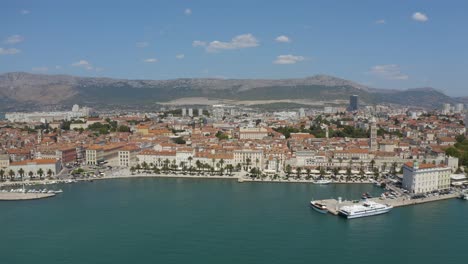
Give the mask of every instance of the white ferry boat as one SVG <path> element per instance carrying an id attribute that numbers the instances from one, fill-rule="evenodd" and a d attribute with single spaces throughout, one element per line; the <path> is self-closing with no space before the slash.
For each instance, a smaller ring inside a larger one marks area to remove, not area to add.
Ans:
<path id="1" fill-rule="evenodd" d="M 333 181 L 330 180 L 323 179 L 319 180 L 318 180 L 313 183 L 318 184 L 323 184 L 321 185 L 325 184 L 329 184 Z"/>
<path id="2" fill-rule="evenodd" d="M 393 207 L 389 205 L 380 204 L 372 201 L 367 201 L 361 204 L 357 204 L 348 206 L 344 206 L 340 208 L 339 213 L 349 219 L 362 217 L 383 214 L 389 212 Z"/>

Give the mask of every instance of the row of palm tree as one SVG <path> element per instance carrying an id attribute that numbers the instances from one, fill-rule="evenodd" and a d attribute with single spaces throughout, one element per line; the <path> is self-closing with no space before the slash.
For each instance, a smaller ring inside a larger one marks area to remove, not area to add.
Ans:
<path id="1" fill-rule="evenodd" d="M 195 166 L 192 166 L 192 162 L 193 158 L 189 156 L 188 160 L 189 162 L 182 161 L 177 165 L 176 159 L 171 161 L 169 159 L 161 160 L 159 158 L 157 164 L 144 162 L 138 163 L 134 166 L 130 167 L 130 170 L 133 174 L 135 171 L 140 172 L 141 170 L 146 171 L 151 171 L 155 173 L 160 173 L 161 171 L 165 173 L 172 172 L 181 171 L 184 173 L 189 172 L 191 175 L 194 172 L 200 173 L 209 172 L 213 175 L 217 172 L 221 175 L 226 171 L 230 174 L 236 170 L 240 170 L 241 166 L 239 163 L 235 168 L 231 163 L 224 166 L 225 162 L 222 158 L 217 162 L 213 158 L 211 165 L 208 163 L 202 162 L 198 159 L 195 163 Z"/>
<path id="2" fill-rule="evenodd" d="M 21 168 L 15 173 L 11 168 L 8 172 L 3 169 L 0 169 L 0 181 L 4 181 L 6 180 L 6 176 L 10 176 L 9 177 L 10 182 L 15 180 L 15 176 L 19 176 L 21 177 L 21 181 L 23 181 L 26 171 L 22 168 Z M 43 175 L 47 174 L 48 177 L 50 177 L 54 174 L 52 170 L 48 169 L 46 173 L 42 168 L 41 168 L 37 170 L 36 175 L 37 175 L 39 176 L 39 180 L 42 180 Z M 35 175 L 34 172 L 30 171 L 27 174 L 29 177 L 32 181 Z"/>

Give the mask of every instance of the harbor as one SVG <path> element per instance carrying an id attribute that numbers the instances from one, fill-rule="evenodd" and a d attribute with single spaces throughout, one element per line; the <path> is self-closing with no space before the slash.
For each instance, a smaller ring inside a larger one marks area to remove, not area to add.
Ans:
<path id="1" fill-rule="evenodd" d="M 394 207 L 392 208 L 398 207 L 414 205 L 425 203 L 432 202 L 456 198 L 459 198 L 460 194 L 455 192 L 453 193 L 428 197 L 412 199 L 408 197 L 404 196 L 398 197 L 393 199 L 389 198 L 383 198 L 381 197 L 369 198 L 365 200 L 381 204 L 385 204 Z M 328 199 L 313 201 L 318 202 L 326 206 L 329 212 L 333 215 L 338 215 L 341 207 L 347 206 L 351 206 L 355 204 L 362 202 L 358 200 L 341 200 L 340 198 L 336 199 Z"/>

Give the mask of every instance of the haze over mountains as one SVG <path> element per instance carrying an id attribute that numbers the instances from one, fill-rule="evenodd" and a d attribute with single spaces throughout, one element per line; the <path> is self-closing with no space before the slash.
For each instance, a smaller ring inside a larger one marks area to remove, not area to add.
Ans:
<path id="1" fill-rule="evenodd" d="M 103 104 L 110 104 L 143 105 L 190 97 L 203 97 L 215 99 L 244 100 L 308 99 L 315 101 L 330 101 L 340 99 L 348 100 L 350 94 L 357 94 L 363 102 L 371 104 L 376 103 L 391 103 L 432 108 L 438 107 L 443 103 L 456 103 L 458 99 L 450 97 L 432 88 L 420 88 L 404 90 L 375 89 L 350 81 L 326 75 L 316 75 L 311 77 L 299 79 L 280 79 L 276 80 L 264 79 L 226 79 L 190 78 L 167 80 L 132 80 L 104 78 L 81 77 L 66 75 L 53 75 L 33 74 L 21 72 L 0 74 L 0 108 L 4 110 L 11 110 L 16 108 L 15 106 L 27 104 L 36 108 L 49 105 L 70 105 L 74 103 L 86 104 L 97 108 Z"/>

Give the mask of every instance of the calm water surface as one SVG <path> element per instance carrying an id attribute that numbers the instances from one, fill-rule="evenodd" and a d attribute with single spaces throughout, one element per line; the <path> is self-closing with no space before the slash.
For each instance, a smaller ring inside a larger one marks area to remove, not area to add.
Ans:
<path id="1" fill-rule="evenodd" d="M 0 263 L 48 263 L 259 263 L 464 263 L 468 258 L 468 203 L 457 199 L 416 206 L 395 209 L 386 215 L 350 220 L 328 215 L 321 215 L 307 207 L 309 200 L 342 196 L 348 199 L 358 199 L 361 193 L 368 191 L 376 195 L 382 191 L 371 185 L 334 185 L 322 186 L 307 184 L 247 183 L 240 184 L 233 180 L 167 179 L 121 179 L 60 186 L 65 192 L 51 199 L 22 202 L 0 202 Z"/>

